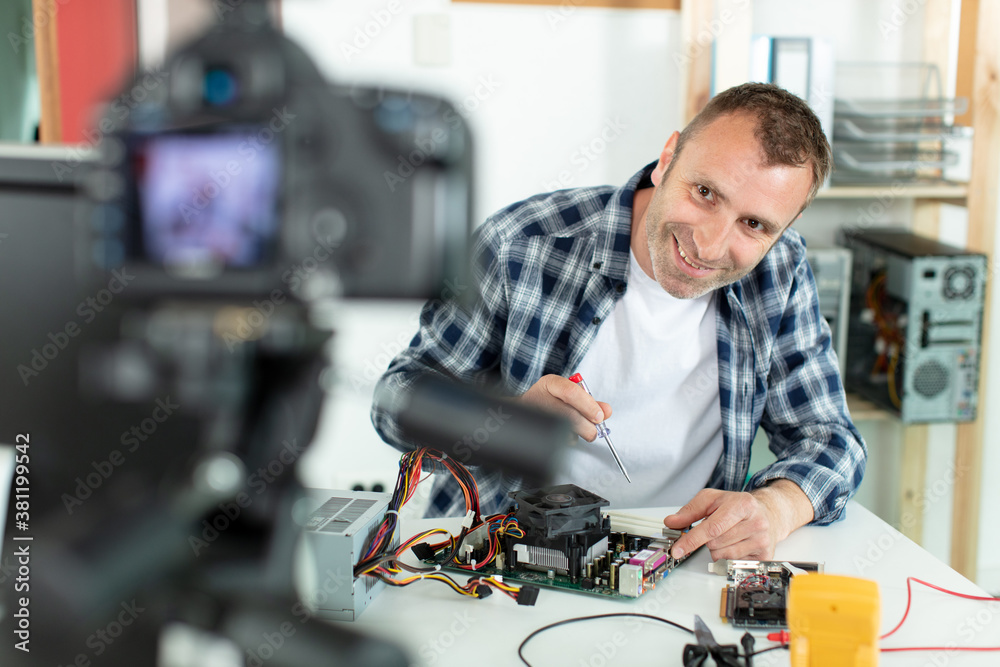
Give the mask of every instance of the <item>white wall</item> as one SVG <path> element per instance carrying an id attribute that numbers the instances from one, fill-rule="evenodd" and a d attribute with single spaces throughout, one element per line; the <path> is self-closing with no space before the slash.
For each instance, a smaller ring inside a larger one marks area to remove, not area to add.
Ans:
<path id="1" fill-rule="evenodd" d="M 443 94 L 454 102 L 473 128 L 477 142 L 478 218 L 514 201 L 548 189 L 565 172 L 560 187 L 622 182 L 658 155 L 659 149 L 679 121 L 677 94 L 680 73 L 670 57 L 678 39 L 678 14 L 666 11 L 452 4 L 446 0 L 415 0 L 406 3 L 383 0 L 360 0 L 353 2 L 286 2 L 284 13 L 285 31 L 305 46 L 332 80 L 343 82 L 372 82 Z M 449 66 L 430 67 L 414 64 L 416 18 L 435 15 L 447 21 L 445 53 L 451 56 Z"/>
<path id="2" fill-rule="evenodd" d="M 667 11 L 576 8 L 572 5 L 539 7 L 452 4 L 446 0 L 314 2 L 286 1 L 282 20 L 287 34 L 305 47 L 332 81 L 357 82 L 436 92 L 450 98 L 472 127 L 476 143 L 477 222 L 508 203 L 549 189 L 607 183 L 620 184 L 658 155 L 663 143 L 680 122 L 679 69 L 673 60 L 679 39 L 679 14 Z M 380 482 L 390 489 L 395 480 L 398 453 L 380 441 L 367 416 L 374 383 L 395 351 L 406 345 L 415 331 L 419 304 L 405 303 L 391 306 L 355 303 L 340 308 L 334 389 L 317 440 L 301 467 L 304 480 L 310 486 L 339 487 Z M 423 66 L 413 61 L 421 37 L 428 37 L 433 56 L 448 58 L 446 66 Z M 445 22 L 445 35 L 418 35 L 416 26 L 426 19 Z"/>

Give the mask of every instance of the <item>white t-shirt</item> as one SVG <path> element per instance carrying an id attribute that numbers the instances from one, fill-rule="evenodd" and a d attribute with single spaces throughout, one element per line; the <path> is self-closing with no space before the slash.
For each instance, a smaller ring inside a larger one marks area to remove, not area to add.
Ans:
<path id="1" fill-rule="evenodd" d="M 555 483 L 570 482 L 611 501 L 614 507 L 670 506 L 683 505 L 706 485 L 722 452 L 723 441 L 719 400 L 716 325 L 714 292 L 697 299 L 675 299 L 644 272 L 631 252 L 628 289 L 600 330 L 578 369 L 596 398 L 610 404 L 614 413 L 608 421 L 611 439 L 633 483 L 629 484 L 618 468 L 604 439 L 599 437 L 591 444 L 581 438 L 566 458 Z"/>

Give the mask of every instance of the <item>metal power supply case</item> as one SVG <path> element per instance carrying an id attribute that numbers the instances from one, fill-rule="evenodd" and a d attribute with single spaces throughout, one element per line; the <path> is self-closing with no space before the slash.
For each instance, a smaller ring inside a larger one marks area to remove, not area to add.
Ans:
<path id="1" fill-rule="evenodd" d="M 381 581 L 370 576 L 354 577 L 353 572 L 363 550 L 377 530 L 385 515 L 392 494 L 355 491 L 309 489 L 301 501 L 308 513 L 303 529 L 298 556 L 296 580 L 302 599 L 315 614 L 325 619 L 353 621 L 387 585 Z M 398 534 L 392 543 L 398 546 Z"/>

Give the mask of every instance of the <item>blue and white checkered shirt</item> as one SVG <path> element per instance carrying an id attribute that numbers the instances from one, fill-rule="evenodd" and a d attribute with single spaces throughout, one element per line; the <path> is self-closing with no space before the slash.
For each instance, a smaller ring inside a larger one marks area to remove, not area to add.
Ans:
<path id="1" fill-rule="evenodd" d="M 470 383 L 497 378 L 506 393 L 520 396 L 545 374 L 572 375 L 627 286 L 633 197 L 637 188 L 650 186 L 651 163 L 618 190 L 608 186 L 571 189 L 534 196 L 494 213 L 475 233 L 474 272 L 480 295 L 468 310 L 453 300 L 427 302 L 421 313 L 419 330 L 409 346 L 393 360 L 376 388 L 371 420 L 383 439 L 401 449 L 409 449 L 386 406 L 390 397 L 405 390 L 418 375 L 433 370 Z M 753 271 L 737 282 L 720 289 L 716 322 L 723 451 L 708 486 L 726 490 L 752 490 L 776 479 L 788 479 L 799 485 L 813 504 L 815 525 L 836 521 L 863 478 L 867 455 L 865 444 L 850 418 L 828 326 L 820 313 L 817 290 L 800 235 L 789 228 Z M 507 492 L 516 489 L 518 480 L 480 472 L 476 473 L 484 513 L 507 507 Z M 441 476 L 433 491 L 429 516 L 463 514 L 464 496 L 451 476 Z M 752 441 L 759 426 L 764 428 L 777 461 L 747 479 Z"/>

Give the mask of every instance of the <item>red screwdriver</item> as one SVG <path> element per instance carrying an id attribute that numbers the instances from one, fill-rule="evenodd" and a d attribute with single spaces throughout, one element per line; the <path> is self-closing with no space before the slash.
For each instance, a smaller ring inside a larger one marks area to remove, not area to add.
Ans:
<path id="1" fill-rule="evenodd" d="M 606 422 L 602 422 L 596 425 L 597 431 L 599 436 L 605 439 L 618 466 L 628 482 L 632 482 L 609 436 L 610 428 L 606 426 Z M 569 377 L 570 380 L 582 386 L 588 394 L 593 395 L 580 373 L 577 373 Z"/>

